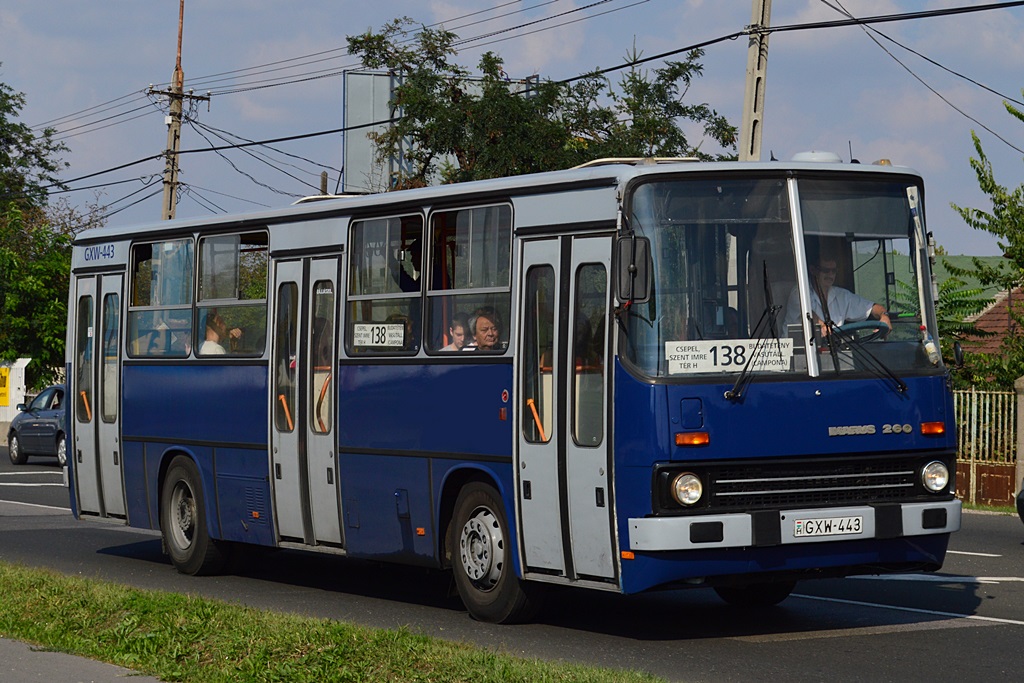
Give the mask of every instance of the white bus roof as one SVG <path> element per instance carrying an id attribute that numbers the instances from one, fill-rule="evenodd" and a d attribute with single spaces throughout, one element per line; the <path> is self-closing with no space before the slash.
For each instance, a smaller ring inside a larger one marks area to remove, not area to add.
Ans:
<path id="1" fill-rule="evenodd" d="M 836 163 L 816 161 L 722 162 L 705 162 L 686 160 L 643 160 L 635 161 L 616 159 L 572 169 L 374 194 L 326 197 L 259 212 L 210 216 L 133 225 L 109 226 L 84 231 L 77 236 L 75 243 L 89 243 L 166 232 L 186 232 L 199 228 L 253 227 L 259 224 L 314 220 L 392 205 L 420 204 L 428 205 L 481 195 L 499 196 L 504 195 L 543 194 L 575 187 L 620 186 L 631 180 L 648 175 L 671 173 L 730 174 L 755 171 L 774 172 L 790 170 L 847 173 L 879 173 L 920 176 L 914 169 L 889 165 Z"/>

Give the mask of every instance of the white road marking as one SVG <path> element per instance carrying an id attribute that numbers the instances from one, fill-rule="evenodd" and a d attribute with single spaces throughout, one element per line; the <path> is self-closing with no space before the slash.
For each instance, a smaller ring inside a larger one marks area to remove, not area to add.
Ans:
<path id="1" fill-rule="evenodd" d="M 970 556 L 984 557 L 997 558 L 1002 557 L 1002 555 L 996 554 L 976 552 L 959 551 L 951 550 L 946 550 L 947 554 L 965 555 Z"/>
<path id="2" fill-rule="evenodd" d="M 987 584 L 1005 582 L 1024 582 L 1024 577 L 983 577 L 927 574 L 898 574 L 894 575 L 864 576 L 848 577 L 852 579 L 871 580 L 914 581 L 938 583 L 983 583 Z"/>
<path id="3" fill-rule="evenodd" d="M 0 503 L 40 508 L 63 511 L 70 513 L 70 509 L 66 507 L 54 506 L 30 503 L 15 501 L 2 500 Z"/>
<path id="4" fill-rule="evenodd" d="M 956 619 L 962 619 L 997 624 L 1004 624 L 1024 626 L 1024 621 L 974 615 L 969 615 L 901 606 L 897 606 L 877 603 L 872 603 L 834 598 L 822 597 L 799 594 L 795 594 L 791 597 L 865 607 L 870 607 L 895 611 L 906 612 Z M 956 578 L 973 578 L 971 577 L 952 577 Z"/>
<path id="5" fill-rule="evenodd" d="M 940 611 L 893 605 L 800 594 L 794 594 L 790 597 L 817 601 L 925 615 L 941 618 L 937 620 L 841 629 L 834 629 L 737 637 L 732 639 L 748 642 L 780 642 L 866 635 L 877 635 L 901 632 L 1002 625 L 1015 625 L 1024 626 L 1024 621 Z M 1024 582 L 1024 577 L 989 577 L 910 575 L 871 576 L 851 577 L 856 579 L 911 580 L 960 583 Z"/>
<path id="6" fill-rule="evenodd" d="M 732 640 L 761 643 L 772 642 L 781 642 L 857 636 L 864 636 L 943 629 L 988 626 L 993 624 L 972 623 L 960 618 L 931 621 L 863 627 L 833 629 L 736 637 Z M 793 597 L 806 597 L 793 595 Z"/>
<path id="7" fill-rule="evenodd" d="M 59 487 L 64 488 L 65 486 L 62 482 L 48 483 L 31 483 L 9 482 L 0 482 L 0 488 L 7 487 Z"/>
<path id="8" fill-rule="evenodd" d="M 0 488 L 5 487 L 59 487 L 64 488 L 63 476 L 61 472 L 42 471 L 28 471 L 24 472 L 0 472 L 0 477 L 14 477 L 25 478 L 34 475 L 41 475 L 56 479 L 55 481 L 47 482 L 20 482 L 0 481 Z"/>
<path id="9" fill-rule="evenodd" d="M 19 477 L 29 475 L 42 475 L 61 476 L 61 472 L 45 471 L 24 471 L 22 472 L 0 472 L 0 477 L 6 476 L 15 477 Z"/>

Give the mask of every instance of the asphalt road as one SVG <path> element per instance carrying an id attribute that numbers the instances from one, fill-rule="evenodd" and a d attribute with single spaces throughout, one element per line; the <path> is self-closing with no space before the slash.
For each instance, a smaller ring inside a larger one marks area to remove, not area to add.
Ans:
<path id="1" fill-rule="evenodd" d="M 0 559 L 147 588 L 193 593 L 261 608 L 391 628 L 401 626 L 435 637 L 471 642 L 517 655 L 645 670 L 675 681 L 954 681 L 1019 678 L 1023 667 L 1019 646 L 1024 635 L 1024 526 L 1016 516 L 967 513 L 940 574 L 804 582 L 780 607 L 753 613 L 727 607 L 709 590 L 673 591 L 626 597 L 582 590 L 566 590 L 550 595 L 547 608 L 533 625 L 495 626 L 473 622 L 450 592 L 450 580 L 445 574 L 298 551 L 251 552 L 231 575 L 198 578 L 179 575 L 161 554 L 158 534 L 100 522 L 76 522 L 67 511 L 67 496 L 55 460 L 39 459 L 14 469 L 0 447 Z"/>

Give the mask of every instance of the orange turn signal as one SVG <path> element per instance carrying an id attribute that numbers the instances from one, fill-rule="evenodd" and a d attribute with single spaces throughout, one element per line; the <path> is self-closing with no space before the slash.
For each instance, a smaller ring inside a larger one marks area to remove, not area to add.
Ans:
<path id="1" fill-rule="evenodd" d="M 635 560 L 635 554 L 631 551 L 621 551 L 621 558 L 624 560 Z"/>
<path id="2" fill-rule="evenodd" d="M 944 422 L 923 422 L 921 425 L 921 433 L 924 435 L 937 436 L 945 434 L 945 426 Z"/>
<path id="3" fill-rule="evenodd" d="M 704 446 L 709 444 L 709 434 L 706 432 L 681 432 L 675 434 L 675 444 L 678 446 Z"/>

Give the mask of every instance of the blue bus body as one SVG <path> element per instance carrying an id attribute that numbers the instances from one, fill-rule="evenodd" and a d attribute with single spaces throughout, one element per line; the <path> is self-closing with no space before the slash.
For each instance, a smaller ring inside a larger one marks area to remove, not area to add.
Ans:
<path id="1" fill-rule="evenodd" d="M 68 347 L 71 496 L 75 516 L 161 530 L 173 563 L 187 574 L 217 571 L 235 544 L 298 548 L 453 570 L 460 593 L 474 617 L 497 622 L 528 618 L 545 583 L 632 593 L 666 587 L 712 586 L 731 602 L 776 603 L 802 578 L 937 570 L 961 515 L 954 493 L 956 438 L 946 369 L 927 344 L 935 328 L 919 177 L 907 169 L 776 163 L 772 164 L 680 164 L 655 168 L 621 165 L 309 204 L 253 216 L 172 222 L 132 230 L 108 228 L 80 234 L 74 248 Z M 822 269 L 876 307 L 864 315 L 891 321 L 863 340 L 819 308 Z M 476 341 L 451 353 L 462 329 Z M 500 332 L 489 346 L 487 320 Z"/>

